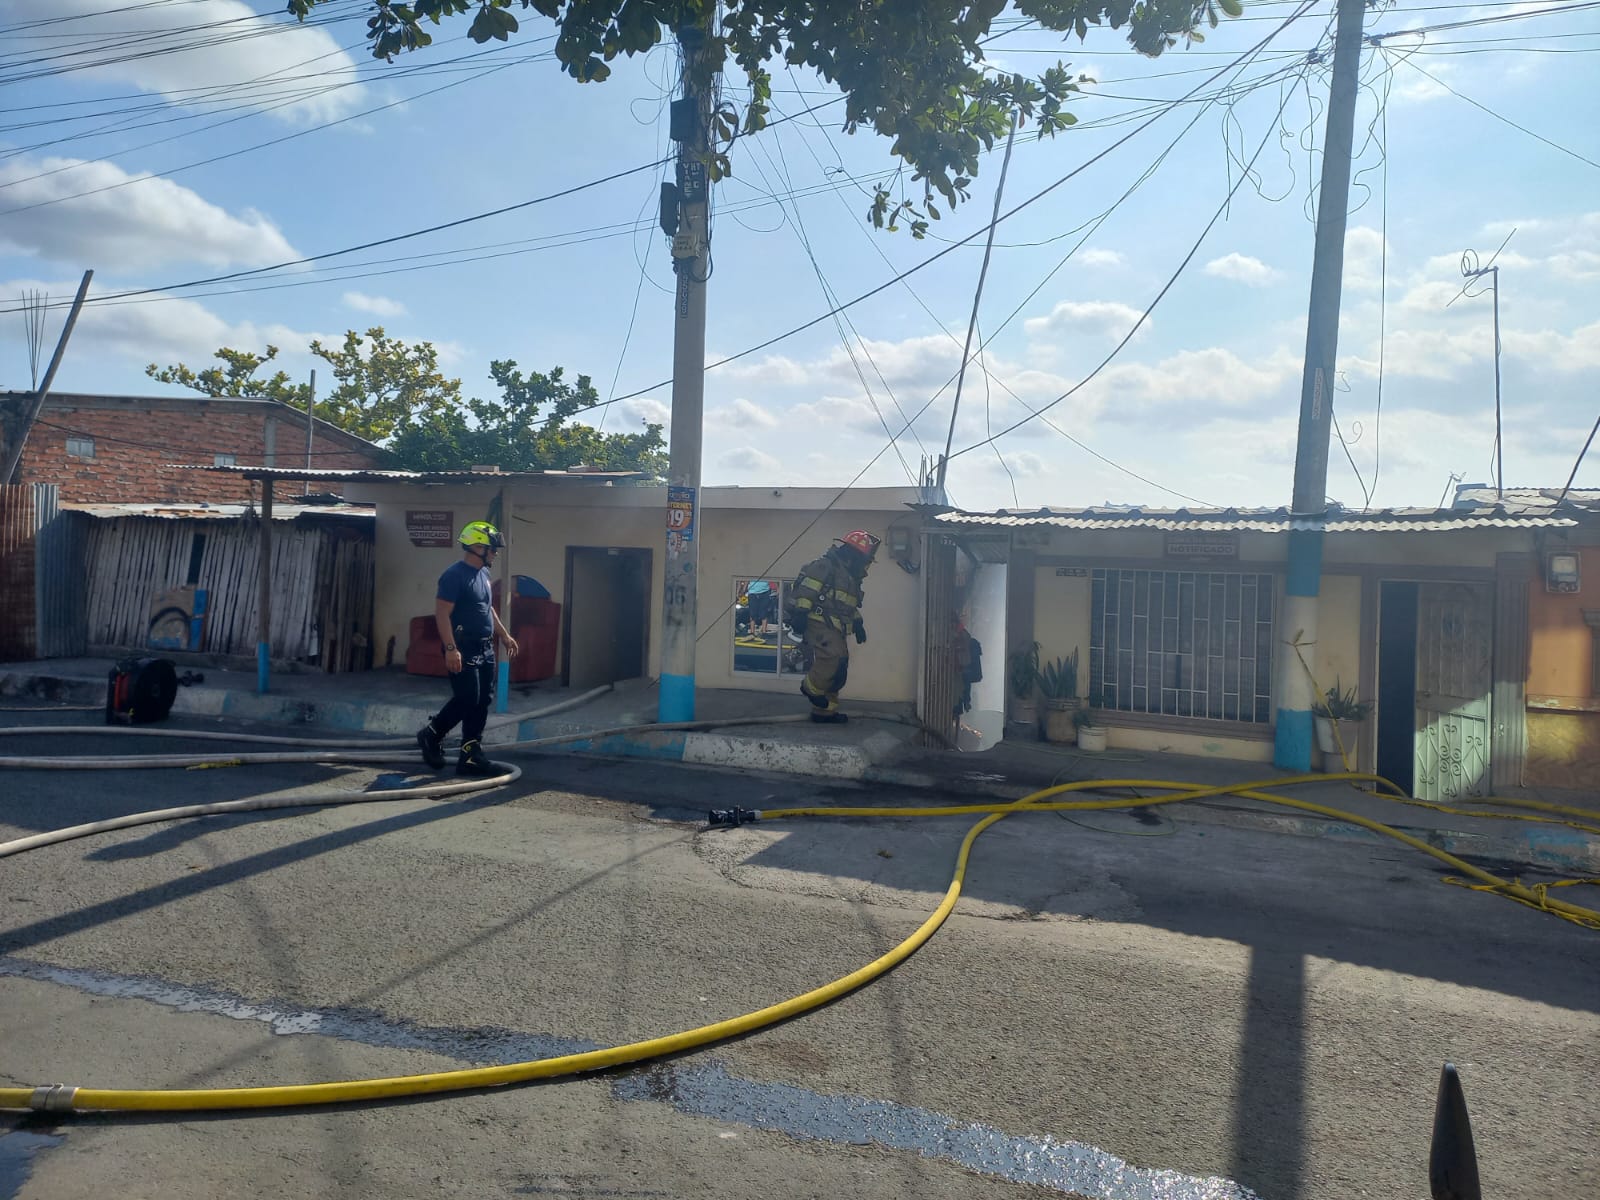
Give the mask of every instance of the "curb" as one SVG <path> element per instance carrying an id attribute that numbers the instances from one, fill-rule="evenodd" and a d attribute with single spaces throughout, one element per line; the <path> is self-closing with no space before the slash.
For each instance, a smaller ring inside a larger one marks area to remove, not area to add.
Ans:
<path id="1" fill-rule="evenodd" d="M 1014 802 L 1036 789 L 967 773 L 958 780 L 886 765 L 901 748 L 900 740 L 887 733 L 874 733 L 857 745 L 844 746 L 707 732 L 644 732 L 614 735 L 543 748 L 540 753 L 643 759 L 894 786 L 970 799 L 978 796 Z M 180 689 L 172 711 L 184 715 L 325 728 L 336 731 L 408 736 L 430 717 L 432 709 L 381 703 L 321 702 L 199 685 Z M 1434 847 L 1463 858 L 1496 859 L 1567 874 L 1600 875 L 1600 839 L 1556 825 L 1529 824 L 1515 837 L 1385 823 Z M 1225 800 L 1209 799 L 1170 806 L 1167 814 L 1179 821 L 1370 844 L 1386 841 L 1381 834 L 1334 819 L 1278 812 Z M 12 671 L 0 671 L 0 694 L 87 705 L 104 701 L 104 683 L 96 680 Z M 484 737 L 487 745 L 585 733 L 588 726 L 566 714 L 492 727 Z"/>
<path id="2" fill-rule="evenodd" d="M 830 745 L 763 736 L 678 731 L 613 734 L 597 740 L 584 738 L 562 745 L 541 748 L 540 753 L 624 757 L 844 780 L 860 780 L 899 749 L 900 741 L 888 733 L 874 733 L 856 745 Z M 178 715 L 324 728 L 339 732 L 410 736 L 433 714 L 433 708 L 381 703 L 329 702 L 205 686 L 180 687 L 171 712 Z M 106 686 L 97 680 L 0 670 L 0 694 L 90 705 L 104 700 Z M 585 733 L 593 726 L 568 714 L 492 725 L 483 738 L 486 746 Z M 649 717 L 628 715 L 620 719 L 646 723 Z"/>
<path id="3" fill-rule="evenodd" d="M 1561 873 L 1584 875 L 1600 874 L 1600 838 L 1557 826 L 1528 824 L 1524 833 L 1511 837 L 1385 823 L 1439 850 L 1464 858 L 1496 859 Z M 1383 834 L 1335 819 L 1282 813 L 1215 799 L 1206 799 L 1165 806 L 1165 814 L 1176 821 L 1377 845 L 1389 841 Z M 964 777 L 959 793 L 949 781 L 927 773 L 875 765 L 862 777 L 862 781 L 955 795 L 968 800 L 979 795 L 1011 802 L 1022 798 L 1037 790 L 1026 786 Z"/>

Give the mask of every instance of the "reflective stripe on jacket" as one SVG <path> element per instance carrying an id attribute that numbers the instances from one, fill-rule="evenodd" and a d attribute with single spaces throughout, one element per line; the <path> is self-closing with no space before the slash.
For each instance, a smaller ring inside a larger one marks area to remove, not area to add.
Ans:
<path id="1" fill-rule="evenodd" d="M 841 633 L 850 632 L 863 601 L 863 586 L 832 554 L 825 554 L 802 567 L 790 591 L 792 610 L 806 619 L 823 621 Z"/>

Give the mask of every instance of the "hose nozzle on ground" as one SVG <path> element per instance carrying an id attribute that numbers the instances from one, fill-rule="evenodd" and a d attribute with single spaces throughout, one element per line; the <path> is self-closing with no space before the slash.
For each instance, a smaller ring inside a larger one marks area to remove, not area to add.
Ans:
<path id="1" fill-rule="evenodd" d="M 712 828 L 726 827 L 731 828 L 747 823 L 754 823 L 760 819 L 761 811 L 737 807 L 725 809 L 712 809 L 708 811 L 708 825 Z"/>

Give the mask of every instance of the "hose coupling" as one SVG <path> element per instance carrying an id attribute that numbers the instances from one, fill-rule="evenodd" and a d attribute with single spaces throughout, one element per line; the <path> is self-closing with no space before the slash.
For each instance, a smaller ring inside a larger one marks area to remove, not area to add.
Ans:
<path id="1" fill-rule="evenodd" d="M 75 1110 L 76 1086 L 60 1084 L 35 1086 L 29 1100 L 29 1108 L 34 1111 L 47 1112 L 70 1112 Z"/>
<path id="2" fill-rule="evenodd" d="M 748 823 L 754 823 L 760 819 L 760 810 L 747 809 L 742 807 L 734 807 L 725 809 L 711 809 L 708 813 L 708 825 L 713 828 L 722 827 L 735 827 Z"/>

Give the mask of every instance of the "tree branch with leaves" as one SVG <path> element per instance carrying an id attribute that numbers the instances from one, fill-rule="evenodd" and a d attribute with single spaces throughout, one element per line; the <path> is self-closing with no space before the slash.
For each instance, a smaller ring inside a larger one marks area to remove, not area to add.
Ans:
<path id="1" fill-rule="evenodd" d="M 749 94 L 742 120 L 729 105 L 715 111 L 708 168 L 713 181 L 733 171 L 725 148 L 737 133 L 755 133 L 768 123 L 772 64 L 811 68 L 845 96 L 844 132 L 866 127 L 891 140 L 890 152 L 910 168 L 913 188 L 921 184 L 921 198 L 894 195 L 879 186 L 867 216 L 876 227 L 896 230 L 903 216 L 919 238 L 939 215 L 935 194 L 950 208 L 964 200 L 979 169 L 979 156 L 1006 135 L 1013 112 L 1048 137 L 1076 122 L 1065 106 L 1084 81 L 1060 62 L 1036 78 L 986 70 L 984 48 L 1006 10 L 1047 30 L 1084 40 L 1092 26 L 1117 30 L 1139 52 L 1153 57 L 1181 42 L 1203 42 L 1203 30 L 1243 11 L 1239 0 L 787 0 L 374 0 L 367 34 L 373 56 L 387 61 L 432 44 L 429 27 L 472 13 L 468 34 L 475 42 L 506 41 L 521 28 L 514 9 L 531 9 L 558 29 L 555 53 L 565 72 L 579 82 L 602 82 L 618 55 L 637 56 L 685 30 L 708 31 L 690 64 L 701 92 L 732 63 L 743 73 Z M 287 10 L 303 20 L 324 0 L 289 0 Z"/>

